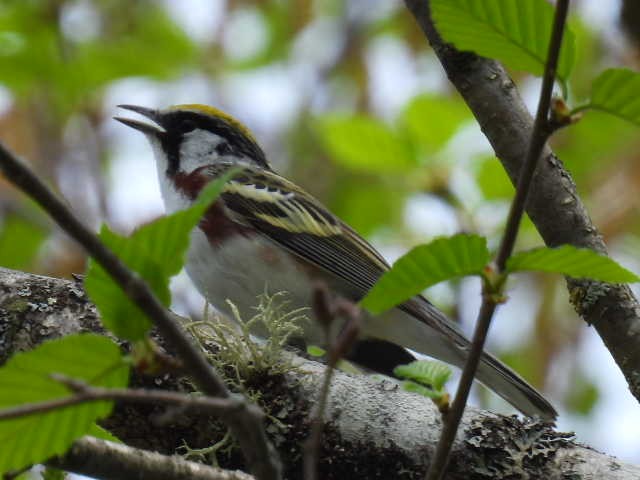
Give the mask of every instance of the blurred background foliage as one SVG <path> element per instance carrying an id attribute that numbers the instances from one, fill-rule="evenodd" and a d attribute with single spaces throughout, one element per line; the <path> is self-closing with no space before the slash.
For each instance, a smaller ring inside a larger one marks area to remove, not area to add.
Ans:
<path id="1" fill-rule="evenodd" d="M 160 107 L 176 103 L 209 103 L 227 110 L 248 124 L 262 143 L 274 167 L 310 191 L 375 244 L 390 261 L 415 244 L 460 231 L 480 232 L 495 246 L 514 190 L 466 106 L 448 83 L 431 49 L 401 2 L 387 0 L 0 0 L 0 139 L 26 159 L 62 195 L 77 214 L 96 229 L 103 221 L 124 232 L 163 213 L 151 153 L 141 136 L 112 122 L 118 102 Z M 639 409 L 599 338 L 571 311 L 562 279 L 548 275 L 531 275 L 514 281 L 509 304 L 502 308 L 492 331 L 490 348 L 548 395 L 561 410 L 560 427 L 577 431 L 580 439 L 634 462 L 640 460 L 633 420 L 640 421 Z M 603 114 L 587 113 L 582 121 L 554 137 L 553 146 L 572 174 L 614 256 L 631 270 L 640 271 L 640 218 L 637 213 L 640 185 L 640 137 L 636 128 Z M 593 78 L 606 66 L 639 67 L 640 13 L 633 2 L 575 0 L 570 24 L 577 37 L 577 66 L 570 82 L 572 104 L 584 99 Z M 61 277 L 85 271 L 86 257 L 41 212 L 0 178 L 0 265 Z M 469 332 L 480 302 L 477 282 L 465 281 L 433 287 L 427 294 Z M 174 283 L 176 309 L 197 314 L 202 306 L 183 276 Z M 529 107 L 534 109 L 540 81 L 520 72 L 511 72 Z M 526 221 L 518 244 L 523 247 L 542 243 L 531 223 Z M 475 400 L 487 408 L 508 408 L 480 389 Z"/>

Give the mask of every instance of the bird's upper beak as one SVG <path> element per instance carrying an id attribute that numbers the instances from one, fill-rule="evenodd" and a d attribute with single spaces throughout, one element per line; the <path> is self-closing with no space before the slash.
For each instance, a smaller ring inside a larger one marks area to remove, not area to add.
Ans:
<path id="1" fill-rule="evenodd" d="M 118 105 L 119 108 L 132 111 L 142 115 L 148 119 L 154 122 L 153 124 L 133 119 L 125 118 L 117 116 L 114 119 L 130 127 L 140 131 L 145 134 L 150 135 L 157 136 L 166 132 L 165 128 L 162 127 L 161 122 L 161 115 L 157 110 L 140 106 L 130 105 Z"/>

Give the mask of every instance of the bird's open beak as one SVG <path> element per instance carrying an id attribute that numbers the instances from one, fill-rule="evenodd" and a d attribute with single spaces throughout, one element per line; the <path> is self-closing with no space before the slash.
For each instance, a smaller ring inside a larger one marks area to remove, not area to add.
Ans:
<path id="1" fill-rule="evenodd" d="M 167 131 L 160 124 L 161 115 L 154 109 L 132 105 L 118 105 L 119 108 L 135 112 L 154 122 L 153 124 L 132 119 L 115 116 L 114 119 L 130 127 L 140 131 L 145 134 L 149 134 L 157 136 Z"/>

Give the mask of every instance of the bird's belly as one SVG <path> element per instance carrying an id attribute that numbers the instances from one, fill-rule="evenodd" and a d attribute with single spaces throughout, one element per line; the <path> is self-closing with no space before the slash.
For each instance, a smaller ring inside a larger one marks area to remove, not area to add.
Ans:
<path id="1" fill-rule="evenodd" d="M 251 236 L 235 236 L 214 247 L 209 242 L 202 230 L 196 229 L 192 232 L 189 251 L 185 268 L 195 286 L 211 305 L 233 319 L 227 300 L 231 301 L 238 309 L 243 321 L 250 320 L 256 313 L 255 307 L 259 304 L 258 296 L 265 293 L 271 295 L 282 292 L 287 294 L 282 298 L 288 302 L 285 311 L 310 306 L 313 285 L 308 273 L 287 253 L 268 240 L 257 235 Z M 322 332 L 312 319 L 311 310 L 308 315 L 309 320 L 303 326 L 307 342 L 314 344 L 321 344 L 323 339 Z M 256 329 L 255 334 L 265 336 L 267 332 L 262 329 Z"/>

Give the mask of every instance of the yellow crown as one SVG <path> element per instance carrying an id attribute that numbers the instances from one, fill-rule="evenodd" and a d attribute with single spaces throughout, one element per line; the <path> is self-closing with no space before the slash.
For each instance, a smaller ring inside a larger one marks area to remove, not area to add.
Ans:
<path id="1" fill-rule="evenodd" d="M 172 106 L 166 109 L 168 111 L 180 110 L 184 111 L 185 110 L 198 112 L 217 118 L 221 118 L 251 140 L 255 142 L 256 141 L 250 130 L 243 124 L 227 113 L 217 108 L 201 104 L 182 104 Z"/>

